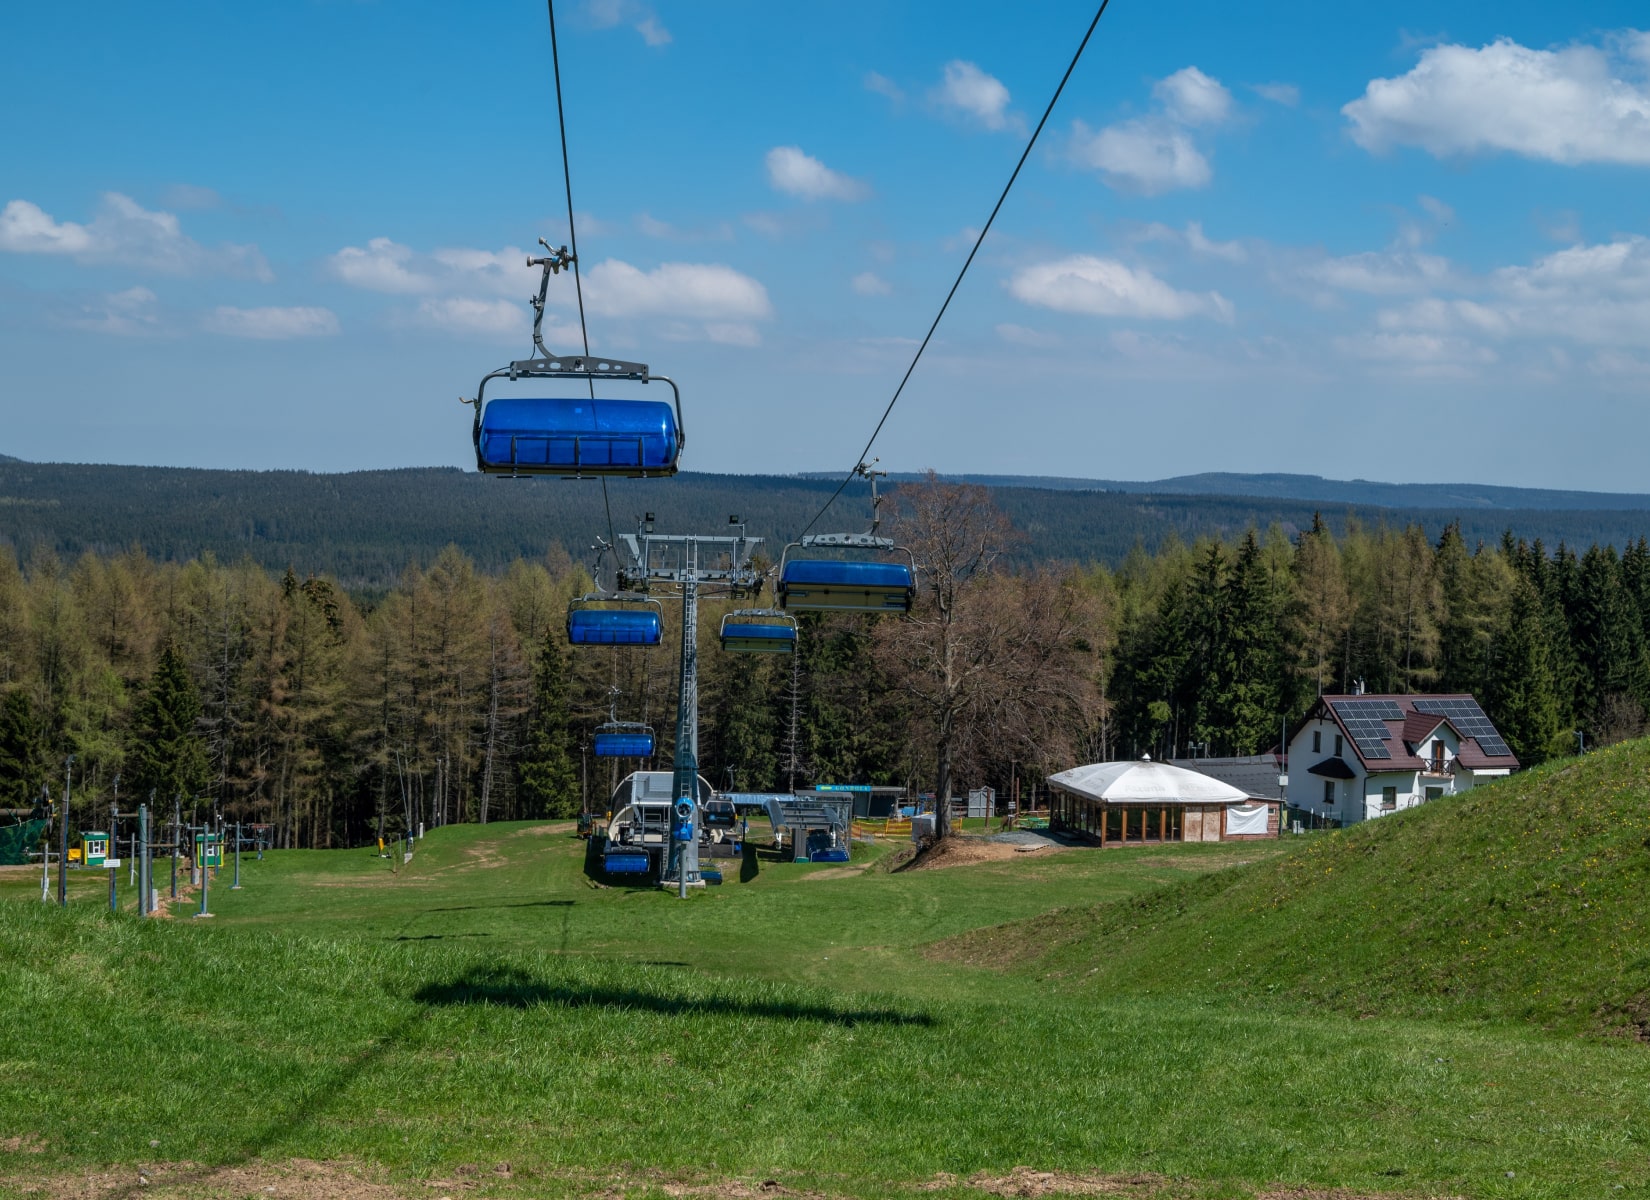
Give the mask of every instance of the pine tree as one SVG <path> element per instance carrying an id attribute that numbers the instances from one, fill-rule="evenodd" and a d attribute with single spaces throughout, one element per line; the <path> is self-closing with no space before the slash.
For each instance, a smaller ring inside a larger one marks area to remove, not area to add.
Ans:
<path id="1" fill-rule="evenodd" d="M 201 701 L 181 653 L 170 640 L 163 647 L 154 673 L 135 710 L 132 744 L 127 758 L 132 794 L 141 795 L 153 790 L 159 800 L 193 796 L 202 790 L 211 778 L 204 740 L 195 726 L 201 713 Z"/>
<path id="2" fill-rule="evenodd" d="M 519 762 L 519 793 L 527 814 L 567 818 L 580 810 L 579 776 L 570 728 L 569 683 L 557 631 L 552 627 L 544 633 L 533 685 L 533 702 L 525 749 Z"/>
<path id="3" fill-rule="evenodd" d="M 1561 727 L 1559 706 L 1555 694 L 1551 660 L 1550 627 L 1544 603 L 1526 576 L 1518 581 L 1513 595 L 1508 626 L 1497 648 L 1489 695 L 1497 727 L 1526 767 L 1540 762 L 1550 754 Z"/>
<path id="4" fill-rule="evenodd" d="M 1256 536 L 1251 529 L 1240 547 L 1226 586 L 1225 652 L 1216 663 L 1231 674 L 1214 679 L 1211 725 L 1220 746 L 1239 755 L 1256 754 L 1278 734 L 1283 701 L 1279 690 L 1281 650 L 1278 634 L 1279 615 Z"/>
<path id="5" fill-rule="evenodd" d="M 27 692 L 15 690 L 6 694 L 0 705 L 0 807 L 29 807 L 38 798 L 45 775 L 40 733 Z"/>

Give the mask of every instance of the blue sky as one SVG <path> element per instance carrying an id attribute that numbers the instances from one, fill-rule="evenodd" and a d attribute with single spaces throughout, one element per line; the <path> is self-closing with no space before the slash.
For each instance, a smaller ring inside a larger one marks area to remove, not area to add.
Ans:
<path id="1" fill-rule="evenodd" d="M 891 469 L 1148 478 L 1203 470 L 1286 470 L 1345 477 L 1641 490 L 1650 382 L 1650 34 L 1640 5 L 1181 3 L 1115 0 L 876 452 Z M 31 459 L 328 470 L 471 462 L 464 396 L 486 370 L 529 352 L 526 247 L 566 237 L 545 9 L 536 3 L 293 2 L 279 5 L 9 5 L 0 19 L 0 451 Z M 1093 11 L 1086 2 L 784 5 L 656 0 L 563 0 L 557 9 L 592 348 L 646 362 L 681 382 L 690 436 L 684 467 L 745 472 L 847 469 L 870 432 Z M 552 348 L 575 349 L 570 282 L 553 287 Z"/>

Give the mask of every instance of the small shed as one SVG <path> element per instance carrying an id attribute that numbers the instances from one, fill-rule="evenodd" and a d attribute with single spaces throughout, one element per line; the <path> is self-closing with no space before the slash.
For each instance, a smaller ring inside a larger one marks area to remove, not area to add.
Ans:
<path id="1" fill-rule="evenodd" d="M 1210 842 L 1278 837 L 1279 815 L 1277 803 L 1254 799 L 1247 792 L 1212 776 L 1146 758 L 1136 761 L 1089 764 L 1047 777 L 1051 793 L 1051 828 L 1091 839 L 1103 846 L 1187 841 Z"/>

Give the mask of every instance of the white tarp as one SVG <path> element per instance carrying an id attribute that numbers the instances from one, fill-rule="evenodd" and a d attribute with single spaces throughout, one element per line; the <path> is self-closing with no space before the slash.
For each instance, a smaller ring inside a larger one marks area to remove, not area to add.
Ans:
<path id="1" fill-rule="evenodd" d="M 1266 835 L 1268 831 L 1269 805 L 1259 804 L 1245 809 L 1235 805 L 1226 809 L 1226 836 L 1241 835 Z"/>
<path id="2" fill-rule="evenodd" d="M 1165 763 L 1146 760 L 1087 764 L 1049 776 L 1046 781 L 1054 788 L 1094 800 L 1111 803 L 1229 805 L 1248 801 L 1247 793 L 1209 776 Z"/>

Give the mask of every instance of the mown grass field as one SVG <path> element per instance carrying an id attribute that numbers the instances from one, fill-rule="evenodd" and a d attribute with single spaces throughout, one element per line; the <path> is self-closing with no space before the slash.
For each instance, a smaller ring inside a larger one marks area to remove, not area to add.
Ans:
<path id="1" fill-rule="evenodd" d="M 1541 773 L 1377 827 L 1276 845 L 1058 851 L 941 870 L 891 872 L 769 863 L 682 903 L 664 892 L 592 887 L 565 826 L 457 827 L 433 833 L 404 868 L 361 851 L 285 852 L 243 861 L 244 889 L 230 893 L 227 869 L 211 894 L 212 921 L 144 921 L 106 913 L 104 875 L 78 872 L 69 913 L 39 904 L 37 875 L 0 880 L 0 1192 L 76 1195 L 87 1172 L 136 1190 L 141 1168 L 169 1195 L 234 1193 L 210 1168 L 321 1159 L 400 1195 L 625 1196 L 806 1192 L 834 1196 L 1030 1194 L 1000 1179 L 1018 1165 L 1066 1174 L 1039 1187 L 1114 1186 L 1142 1196 L 1252 1196 L 1280 1186 L 1387 1194 L 1529 1197 L 1624 1196 L 1650 1190 L 1650 1052 L 1638 1042 L 1510 1005 L 1350 1002 L 1322 991 L 1339 953 L 1354 973 L 1398 945 L 1431 947 L 1411 975 L 1385 974 L 1385 997 L 1424 997 L 1428 966 L 1451 959 L 1433 930 L 1481 903 L 1442 886 L 1405 911 L 1409 940 L 1338 950 L 1358 929 L 1336 925 L 1309 966 L 1290 971 L 1293 942 L 1249 974 L 1235 965 L 1275 930 L 1325 920 L 1337 901 L 1297 886 L 1276 907 L 1302 919 L 1273 926 L 1242 918 L 1304 859 L 1345 876 L 1376 838 L 1374 879 L 1400 892 L 1407 863 L 1428 863 L 1408 828 L 1472 804 L 1488 825 L 1558 776 Z M 1594 756 L 1584 769 L 1619 773 L 1625 811 L 1650 805 L 1641 747 Z M 1557 988 L 1600 987 L 1615 961 L 1556 973 Z M 1483 873 L 1483 847 L 1469 843 L 1457 873 Z M 1202 942 L 1176 920 L 1205 923 Z M 1555 972 L 1556 950 L 1531 969 Z"/>

